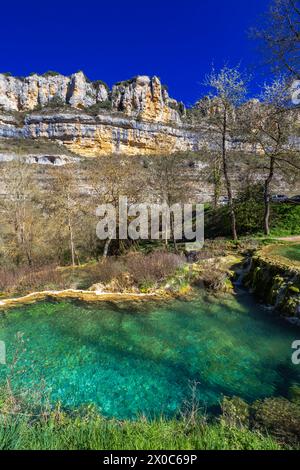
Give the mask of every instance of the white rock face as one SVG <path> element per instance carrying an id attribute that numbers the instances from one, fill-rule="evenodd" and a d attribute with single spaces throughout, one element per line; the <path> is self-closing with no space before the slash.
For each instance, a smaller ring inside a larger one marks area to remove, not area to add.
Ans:
<path id="1" fill-rule="evenodd" d="M 21 95 L 22 83 L 21 81 L 13 77 L 8 77 L 0 73 L 0 107 L 6 110 L 13 111 L 19 111 L 19 100 Z"/>
<path id="2" fill-rule="evenodd" d="M 112 108 L 134 117 L 139 117 L 143 120 L 162 122 L 181 122 L 179 112 L 175 109 L 178 104 L 176 100 L 171 100 L 166 89 L 162 87 L 160 80 L 156 77 L 151 78 L 147 76 L 138 76 L 133 79 L 116 84 L 112 90 Z M 171 103 L 172 107 L 169 106 Z"/>
<path id="3" fill-rule="evenodd" d="M 108 100 L 108 93 L 104 85 L 98 85 L 91 82 L 87 82 L 85 75 L 81 72 L 79 72 L 73 75 L 72 75 L 69 87 L 69 93 L 70 97 L 67 101 L 71 106 L 76 107 L 88 107 L 93 105 L 99 102 Z"/>
<path id="4" fill-rule="evenodd" d="M 108 100 L 108 92 L 106 88 L 103 84 L 94 84 L 88 81 L 82 72 L 78 72 L 69 77 L 61 75 L 49 75 L 40 76 L 35 74 L 28 77 L 22 78 L 7 76 L 4 74 L 0 74 L 0 108 L 6 111 L 21 111 L 32 110 L 39 106 L 43 107 L 48 105 L 52 102 L 62 105 L 68 104 L 74 107 L 88 107 L 99 102 Z"/>
<path id="5" fill-rule="evenodd" d="M 73 157 L 68 156 L 63 154 L 59 155 L 54 154 L 48 155 L 40 154 L 21 156 L 17 154 L 13 153 L 0 153 L 0 162 L 3 163 L 14 161 L 22 160 L 27 163 L 31 164 L 48 165 L 57 166 L 61 166 L 72 163 L 79 162 L 79 158 Z"/>
<path id="6" fill-rule="evenodd" d="M 12 77 L 0 73 L 0 111 L 30 111 L 51 105 L 59 106 L 66 105 L 81 109 L 90 107 L 98 103 L 108 102 L 108 108 L 111 101 L 111 111 L 120 111 L 129 116 L 146 121 L 165 123 L 172 122 L 181 123 L 180 113 L 184 107 L 175 100 L 170 98 L 166 89 L 157 77 L 139 76 L 127 81 L 116 84 L 111 93 L 101 81 L 91 82 L 87 79 L 83 72 L 78 72 L 68 77 L 51 72 L 40 76 L 36 74 L 24 78 Z"/>

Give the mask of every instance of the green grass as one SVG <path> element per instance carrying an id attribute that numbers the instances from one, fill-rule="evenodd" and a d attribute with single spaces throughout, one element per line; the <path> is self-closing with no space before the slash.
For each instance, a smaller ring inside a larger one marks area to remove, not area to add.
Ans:
<path id="1" fill-rule="evenodd" d="M 0 450 L 7 450 L 13 449 L 18 450 L 279 450 L 280 446 L 272 439 L 246 429 L 240 429 L 220 423 L 212 424 L 206 424 L 199 420 L 195 420 L 192 424 L 185 420 L 170 420 L 158 419 L 150 422 L 142 418 L 137 421 L 118 422 L 114 420 L 107 420 L 98 415 L 72 418 L 60 413 L 44 421 L 40 419 L 32 423 L 28 418 L 20 417 L 2 417 L 0 421 Z"/>
<path id="2" fill-rule="evenodd" d="M 300 234 L 300 205 L 286 203 L 282 204 L 272 204 L 271 207 L 270 230 L 271 230 L 270 237 L 277 237 L 294 236 Z M 236 204 L 236 213 L 238 233 L 240 237 L 249 236 L 264 237 L 263 226 L 263 218 L 264 208 L 262 203 L 257 203 L 253 204 L 245 202 Z M 206 209 L 205 220 L 205 232 L 207 238 L 211 238 L 231 235 L 230 220 L 228 212 L 228 206 L 220 207 L 216 210 L 210 209 Z"/>

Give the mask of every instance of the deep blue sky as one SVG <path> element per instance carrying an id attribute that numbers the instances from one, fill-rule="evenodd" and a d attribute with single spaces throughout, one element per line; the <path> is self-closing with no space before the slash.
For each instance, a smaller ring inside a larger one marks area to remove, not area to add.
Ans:
<path id="1" fill-rule="evenodd" d="M 26 75 L 32 72 L 42 73 L 48 70 L 55 70 L 67 75 L 82 69 L 90 79 L 101 79 L 111 85 L 116 82 L 139 74 L 158 75 L 169 87 L 170 94 L 177 99 L 181 99 L 187 104 L 192 104 L 203 92 L 202 83 L 213 62 L 217 68 L 226 62 L 230 66 L 241 62 L 241 67 L 252 70 L 259 65 L 258 44 L 248 39 L 247 30 L 258 22 L 263 12 L 267 10 L 270 0 L 122 0 L 84 0 L 78 1 L 52 0 L 51 2 L 10 0 L 1 3 L 0 52 L 0 71 L 21 75 Z M 258 66 L 257 76 L 251 89 L 254 94 L 258 83 L 263 81 L 261 70 Z"/>

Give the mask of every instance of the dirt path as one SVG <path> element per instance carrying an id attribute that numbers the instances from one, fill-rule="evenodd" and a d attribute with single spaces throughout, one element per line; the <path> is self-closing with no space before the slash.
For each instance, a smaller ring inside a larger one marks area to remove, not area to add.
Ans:
<path id="1" fill-rule="evenodd" d="M 276 238 L 276 240 L 284 241 L 299 242 L 300 242 L 300 236 L 291 236 L 293 237 L 288 237 Z"/>

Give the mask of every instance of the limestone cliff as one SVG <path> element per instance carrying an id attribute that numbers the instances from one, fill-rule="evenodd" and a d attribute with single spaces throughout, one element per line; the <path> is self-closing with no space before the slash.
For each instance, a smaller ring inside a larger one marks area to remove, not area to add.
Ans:
<path id="1" fill-rule="evenodd" d="M 126 115 L 138 117 L 142 120 L 160 122 L 160 123 L 171 122 L 175 122 L 180 123 L 180 117 L 178 111 L 169 106 L 171 103 L 176 106 L 176 101 L 169 98 L 167 90 L 161 86 L 160 80 L 156 77 L 150 78 L 146 76 L 140 76 L 126 82 L 121 82 L 114 86 L 112 90 L 112 108 L 125 112 Z"/>
<path id="2" fill-rule="evenodd" d="M 0 74 L 0 108 L 6 111 L 26 111 L 36 109 L 38 106 L 43 107 L 55 102 L 64 105 L 68 104 L 74 107 L 86 107 L 91 106 L 96 103 L 104 101 L 108 99 L 108 91 L 104 84 L 96 82 L 89 82 L 81 71 L 69 77 L 54 73 L 50 73 L 40 76 L 34 73 L 28 77 L 22 78 L 8 76 L 4 74 Z"/>
<path id="3" fill-rule="evenodd" d="M 127 81 L 121 82 L 113 86 L 112 91 L 101 81 L 90 82 L 83 72 L 78 72 L 68 77 L 53 72 L 49 72 L 41 76 L 34 74 L 24 78 L 15 77 L 5 74 L 0 74 L 0 109 L 7 111 L 31 111 L 51 105 L 69 106 L 73 108 L 85 109 L 106 102 L 112 111 L 120 111 L 129 116 L 143 120 L 163 123 L 170 122 L 180 122 L 180 114 L 175 108 L 181 106 L 174 100 L 170 99 L 166 90 L 161 84 L 157 77 L 139 76 Z"/>
<path id="4" fill-rule="evenodd" d="M 137 154 L 149 154 L 193 150 L 198 150 L 201 143 L 200 135 L 190 126 L 183 126 L 181 117 L 185 114 L 184 105 L 169 97 L 166 89 L 157 77 L 139 76 L 129 80 L 117 83 L 111 90 L 101 81 L 90 82 L 81 71 L 69 77 L 49 72 L 41 76 L 34 74 L 24 78 L 13 77 L 6 74 L 0 74 L 0 137 L 8 139 L 26 138 L 30 139 L 47 138 L 64 144 L 71 150 L 83 156 L 94 156 L 114 153 Z"/>
<path id="5" fill-rule="evenodd" d="M 203 99 L 194 107 L 199 110 L 200 119 L 185 119 L 186 113 L 184 105 L 171 98 L 166 89 L 157 77 L 140 76 L 115 84 L 111 90 L 101 81 L 89 81 L 82 71 L 67 77 L 51 71 L 43 75 L 32 74 L 28 77 L 14 77 L 7 74 L 0 74 L 0 138 L 9 139 L 37 139 L 44 138 L 66 146 L 70 150 L 79 155 L 88 157 L 116 153 L 131 155 L 149 155 L 200 150 L 204 148 L 215 148 L 215 142 L 207 140 L 207 117 L 218 110 L 218 100 Z M 236 139 L 227 143 L 232 149 L 242 152 L 250 152 L 257 151 L 251 143 Z M 256 106 L 258 102 L 252 102 L 247 106 Z"/>

